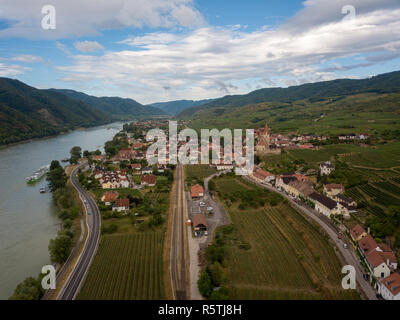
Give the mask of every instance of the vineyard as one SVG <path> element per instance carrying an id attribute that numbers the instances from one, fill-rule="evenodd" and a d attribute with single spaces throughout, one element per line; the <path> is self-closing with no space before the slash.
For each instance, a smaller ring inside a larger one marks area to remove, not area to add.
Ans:
<path id="1" fill-rule="evenodd" d="M 384 182 L 378 182 L 373 185 L 375 185 L 379 188 L 392 194 L 396 195 L 400 195 L 400 187 L 397 186 L 392 183 L 386 181 Z"/>
<path id="2" fill-rule="evenodd" d="M 388 194 L 383 192 L 376 188 L 368 184 L 360 186 L 360 190 L 362 191 L 370 197 L 376 203 L 386 207 L 393 206 L 400 206 L 400 199 L 395 198 L 392 196 Z"/>
<path id="3" fill-rule="evenodd" d="M 102 237 L 98 251 L 89 270 L 88 275 L 79 294 L 78 299 L 103 300 L 101 299 L 114 300 L 129 300 L 156 299 L 164 299 L 165 297 L 163 282 L 163 264 L 162 260 L 163 238 L 163 231 L 149 231 L 147 232 L 138 232 L 134 234 L 124 235 L 111 235 Z"/>
<path id="4" fill-rule="evenodd" d="M 237 232 L 236 239 L 249 244 L 250 249 L 244 249 L 233 242 L 227 246 L 226 261 L 228 271 L 230 298 L 235 299 L 358 299 L 358 294 L 354 291 L 345 291 L 341 289 L 341 265 L 333 249 L 320 232 L 287 204 L 281 204 L 275 207 L 262 207 L 258 209 L 250 209 L 240 210 L 236 203 L 227 209 Z M 233 178 L 216 179 L 217 188 L 225 193 L 250 188 L 244 184 L 233 183 Z"/>

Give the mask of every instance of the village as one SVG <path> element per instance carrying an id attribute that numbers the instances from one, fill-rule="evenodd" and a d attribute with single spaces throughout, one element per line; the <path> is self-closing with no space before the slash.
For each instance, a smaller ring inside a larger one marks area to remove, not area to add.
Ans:
<path id="1" fill-rule="evenodd" d="M 273 174 L 256 165 L 247 178 L 261 185 L 266 186 L 286 195 L 294 202 L 327 219 L 332 223 L 339 226 L 337 235 L 339 239 L 348 235 L 348 244 L 351 244 L 365 268 L 364 279 L 372 284 L 380 298 L 387 300 L 400 299 L 400 276 L 397 272 L 397 259 L 395 254 L 386 244 L 377 242 L 361 225 L 357 224 L 350 228 L 343 223 L 353 214 L 357 212 L 357 202 L 346 195 L 344 185 L 328 183 L 317 187 L 316 181 L 310 178 L 307 174 L 299 172 L 280 174 Z M 126 215 L 131 211 L 131 205 L 128 196 L 122 196 L 121 189 L 142 190 L 148 188 L 155 188 L 166 172 L 171 170 L 175 166 L 158 164 L 150 167 L 146 160 L 146 149 L 151 143 L 144 141 L 145 130 L 156 126 L 168 126 L 165 121 L 147 121 L 143 123 L 136 123 L 136 128 L 140 128 L 140 134 L 134 134 L 127 132 L 128 147 L 121 148 L 114 156 L 100 155 L 91 156 L 90 177 L 96 180 L 103 192 L 101 200 L 105 206 L 112 206 L 112 211 Z M 209 230 L 215 209 L 210 203 L 202 184 L 198 183 L 188 186 L 189 220 L 185 223 L 192 228 L 193 235 L 198 238 L 205 237 L 205 241 L 211 241 Z M 278 134 L 271 134 L 269 129 L 267 125 L 265 128 L 256 131 L 257 143 L 255 147 L 256 155 L 278 154 L 286 148 L 316 148 L 308 141 L 323 140 L 328 137 L 306 136 L 290 137 Z M 217 164 L 209 164 L 216 172 L 225 173 L 233 170 L 238 166 L 233 162 L 227 162 L 223 147 L 218 149 L 211 142 L 208 150 L 219 153 L 219 160 Z M 335 165 L 328 160 L 319 164 L 319 176 L 329 176 L 335 169 Z M 367 135 L 355 135 L 348 138 L 364 140 L 369 139 Z M 344 249 L 352 249 L 345 242 Z M 178 147 L 183 145 L 187 142 L 179 142 Z M 247 150 L 243 145 L 243 154 Z M 167 147 L 167 163 L 169 158 Z"/>

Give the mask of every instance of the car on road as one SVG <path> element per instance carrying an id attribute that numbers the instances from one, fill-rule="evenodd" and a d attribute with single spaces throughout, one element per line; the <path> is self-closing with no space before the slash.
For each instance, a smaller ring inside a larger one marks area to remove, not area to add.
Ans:
<path id="1" fill-rule="evenodd" d="M 343 245 L 344 250 L 345 249 L 349 248 L 348 247 L 348 246 L 345 242 Z"/>
<path id="2" fill-rule="evenodd" d="M 200 202 L 200 206 L 205 206 L 205 202 Z"/>
<path id="3" fill-rule="evenodd" d="M 91 215 L 91 212 L 89 211 L 86 213 L 89 215 Z"/>
<path id="4" fill-rule="evenodd" d="M 206 230 L 204 233 L 205 236 L 208 236 L 208 232 Z"/>

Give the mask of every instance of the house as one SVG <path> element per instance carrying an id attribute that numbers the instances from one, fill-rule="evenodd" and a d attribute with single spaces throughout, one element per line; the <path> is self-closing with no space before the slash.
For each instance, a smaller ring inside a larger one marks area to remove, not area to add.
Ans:
<path id="1" fill-rule="evenodd" d="M 332 198 L 335 196 L 344 192 L 344 188 L 343 185 L 339 184 L 325 184 L 324 187 L 324 191 L 328 196 Z"/>
<path id="2" fill-rule="evenodd" d="M 340 204 L 328 197 L 324 195 L 314 192 L 309 197 L 309 198 L 315 205 L 315 209 L 316 211 L 325 215 L 329 218 L 333 213 L 333 215 L 340 214 L 348 215 L 348 213 Z"/>
<path id="3" fill-rule="evenodd" d="M 120 184 L 120 188 L 128 188 L 130 187 L 130 183 L 128 179 L 126 178 L 121 178 L 119 184 Z"/>
<path id="4" fill-rule="evenodd" d="M 301 197 L 305 199 L 309 197 L 309 196 L 316 191 L 313 188 L 313 183 L 310 181 L 302 181 L 294 180 L 289 183 L 287 188 L 290 195 L 294 197 L 299 198 Z"/>
<path id="5" fill-rule="evenodd" d="M 120 212 L 129 210 L 130 206 L 129 199 L 127 198 L 123 199 L 116 199 L 115 203 L 112 209 L 112 211 L 115 211 Z"/>
<path id="6" fill-rule="evenodd" d="M 148 186 L 150 186 L 151 187 L 156 185 L 157 177 L 153 175 L 143 175 L 141 179 L 141 185 Z"/>
<path id="7" fill-rule="evenodd" d="M 135 149 L 139 149 L 143 148 L 143 143 L 138 142 L 138 143 L 133 144 L 133 148 Z"/>
<path id="8" fill-rule="evenodd" d="M 116 200 L 118 196 L 118 192 L 105 192 L 101 198 L 101 201 L 105 203 L 105 205 L 109 205 Z"/>
<path id="9" fill-rule="evenodd" d="M 359 134 L 358 139 L 362 140 L 366 140 L 370 137 L 369 136 L 368 134 L 362 133 L 363 134 Z"/>
<path id="10" fill-rule="evenodd" d="M 204 196 L 204 190 L 202 186 L 198 184 L 191 186 L 191 197 L 194 198 L 199 198 Z"/>
<path id="11" fill-rule="evenodd" d="M 151 167 L 147 167 L 142 170 L 142 174 L 151 174 L 153 173 L 153 169 Z"/>
<path id="12" fill-rule="evenodd" d="M 378 291 L 381 295 L 383 299 L 388 300 L 400 300 L 400 274 L 398 273 L 394 273 L 389 276 L 383 279 L 379 282 L 379 289 Z"/>
<path id="13" fill-rule="evenodd" d="M 365 259 L 367 263 L 368 267 L 372 273 L 376 278 L 385 278 L 390 275 L 391 271 L 397 269 L 397 262 L 396 258 L 394 254 L 390 249 L 390 248 L 383 244 L 378 244 L 375 240 L 371 235 L 367 234 L 365 237 L 361 238 L 358 242 L 358 248 L 360 252 Z"/>
<path id="14" fill-rule="evenodd" d="M 126 149 L 121 149 L 118 154 L 117 157 L 120 161 L 127 160 L 135 159 L 136 153 L 137 152 L 128 148 L 124 148 Z"/>
<path id="15" fill-rule="evenodd" d="M 197 213 L 193 218 L 193 226 L 195 231 L 206 231 L 208 228 L 208 224 L 204 215 L 200 213 Z"/>
<path id="16" fill-rule="evenodd" d="M 133 163 L 135 164 L 131 164 L 131 168 L 134 170 L 139 171 L 141 170 L 141 164 L 139 163 Z"/>
<path id="17" fill-rule="evenodd" d="M 157 167 L 157 172 L 162 173 L 164 172 L 166 168 L 165 165 L 161 164 L 158 164 Z"/>
<path id="18" fill-rule="evenodd" d="M 271 183 L 274 179 L 275 181 L 275 175 L 274 175 L 271 173 L 261 169 L 256 169 L 252 174 L 254 178 L 262 182 L 264 182 Z"/>
<path id="19" fill-rule="evenodd" d="M 275 184 L 276 188 L 277 188 L 284 191 L 288 193 L 288 187 L 289 183 L 293 181 L 297 181 L 297 177 L 296 177 L 292 175 L 281 175 L 276 178 L 276 182 Z"/>
<path id="20" fill-rule="evenodd" d="M 327 161 L 325 162 L 320 164 L 320 174 L 321 176 L 325 175 L 329 175 L 335 170 L 335 166 L 329 161 Z"/>
<path id="21" fill-rule="evenodd" d="M 342 194 L 339 194 L 331 198 L 335 199 L 334 200 L 343 204 L 345 204 L 349 207 L 352 207 L 355 211 L 355 209 L 357 206 L 357 202 L 350 198 Z"/>
<path id="22" fill-rule="evenodd" d="M 357 224 L 351 230 L 350 228 L 350 233 L 352 240 L 357 242 L 361 239 L 367 235 L 367 233 L 364 228 Z"/>

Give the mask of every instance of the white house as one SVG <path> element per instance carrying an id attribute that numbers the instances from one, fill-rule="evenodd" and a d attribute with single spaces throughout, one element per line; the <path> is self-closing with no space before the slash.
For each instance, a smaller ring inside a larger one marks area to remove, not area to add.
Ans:
<path id="1" fill-rule="evenodd" d="M 400 274 L 396 273 L 393 273 L 393 274 L 381 280 L 379 283 L 378 291 L 381 295 L 383 299 L 388 300 L 400 300 Z"/>
<path id="2" fill-rule="evenodd" d="M 329 161 L 327 161 L 325 162 L 320 164 L 320 172 L 321 176 L 324 175 L 329 175 L 335 170 L 335 166 Z"/>
<path id="3" fill-rule="evenodd" d="M 113 206 L 112 211 L 116 211 L 120 212 L 129 210 L 130 206 L 129 199 L 127 198 L 123 199 L 118 199 L 115 201 L 115 205 Z"/>

